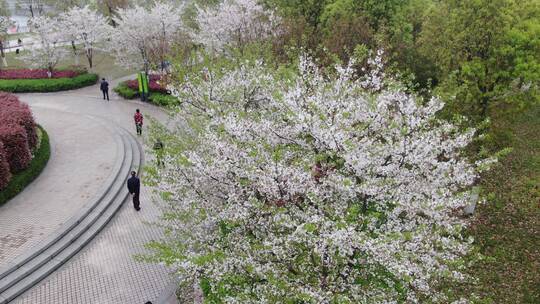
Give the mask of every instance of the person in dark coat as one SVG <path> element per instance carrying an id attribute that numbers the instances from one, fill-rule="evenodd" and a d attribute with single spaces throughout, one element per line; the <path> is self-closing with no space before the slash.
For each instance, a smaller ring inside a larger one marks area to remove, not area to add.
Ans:
<path id="1" fill-rule="evenodd" d="M 105 100 L 106 98 L 108 102 L 109 100 L 109 92 L 108 94 L 109 87 L 109 83 L 104 79 L 106 78 L 102 78 L 101 85 L 100 83 L 100 88 L 103 94 L 103 99 Z"/>
<path id="2" fill-rule="evenodd" d="M 140 203 L 139 199 L 140 189 L 140 179 L 136 176 L 136 172 L 132 170 L 131 174 L 131 178 L 128 179 L 127 184 L 128 189 L 130 194 L 132 194 L 134 208 L 138 211 L 140 210 Z"/>

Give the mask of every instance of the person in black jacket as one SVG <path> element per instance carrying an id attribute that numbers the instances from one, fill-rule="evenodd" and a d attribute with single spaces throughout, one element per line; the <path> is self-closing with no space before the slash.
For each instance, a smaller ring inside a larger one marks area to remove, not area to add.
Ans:
<path id="1" fill-rule="evenodd" d="M 109 89 L 109 85 L 105 78 L 102 78 L 101 85 L 100 83 L 100 88 L 103 94 L 103 99 L 105 100 L 106 98 L 108 102 L 109 100 L 109 95 L 108 91 Z"/>
<path id="2" fill-rule="evenodd" d="M 127 184 L 128 189 L 130 194 L 132 194 L 134 208 L 138 211 L 140 210 L 140 203 L 139 199 L 140 189 L 140 179 L 136 176 L 136 172 L 132 170 L 131 174 L 131 178 L 128 179 Z"/>

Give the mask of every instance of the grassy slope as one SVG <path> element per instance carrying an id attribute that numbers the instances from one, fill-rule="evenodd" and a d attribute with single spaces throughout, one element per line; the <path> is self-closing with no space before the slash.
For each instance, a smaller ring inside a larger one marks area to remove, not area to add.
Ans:
<path id="1" fill-rule="evenodd" d="M 101 77 L 105 77 L 108 79 L 114 79 L 133 74 L 134 71 L 124 69 L 115 65 L 114 58 L 107 53 L 95 50 L 93 58 L 94 66 L 89 72 L 96 73 Z M 8 68 L 28 68 L 28 65 L 21 58 L 24 52 L 18 55 L 14 52 L 6 53 L 6 58 L 8 62 Z M 75 64 L 74 58 L 71 53 L 60 62 L 57 68 L 66 68 Z M 88 68 L 88 63 L 86 58 L 83 54 L 79 54 L 79 64 Z M 78 51 L 81 52 L 80 46 Z M 71 47 L 67 49 L 71 51 Z"/>
<path id="2" fill-rule="evenodd" d="M 471 273 L 479 279 L 479 284 L 468 288 L 464 294 L 474 293 L 485 299 L 487 303 L 540 303 L 540 106 L 538 105 L 511 120 L 496 120 L 495 128 L 501 133 L 505 133 L 513 151 L 502 163 L 483 178 L 483 185 L 490 195 L 488 203 L 480 207 L 471 230 L 480 248 L 480 252 L 487 257 L 471 269 Z"/>

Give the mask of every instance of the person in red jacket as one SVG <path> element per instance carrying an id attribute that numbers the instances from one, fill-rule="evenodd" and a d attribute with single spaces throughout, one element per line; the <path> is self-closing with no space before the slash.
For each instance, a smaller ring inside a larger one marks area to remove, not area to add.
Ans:
<path id="1" fill-rule="evenodd" d="M 142 135 L 143 117 L 143 115 L 141 114 L 139 109 L 136 109 L 136 114 L 135 112 L 134 118 L 137 134 L 138 135 Z"/>

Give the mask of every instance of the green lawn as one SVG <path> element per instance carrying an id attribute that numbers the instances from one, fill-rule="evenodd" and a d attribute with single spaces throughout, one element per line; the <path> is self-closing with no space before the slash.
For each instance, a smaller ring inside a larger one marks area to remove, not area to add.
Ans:
<path id="1" fill-rule="evenodd" d="M 116 65 L 112 56 L 105 52 L 95 50 L 93 59 L 94 67 L 88 71 L 97 74 L 101 77 L 104 77 L 108 79 L 114 79 L 133 74 L 136 73 L 132 70 L 126 70 Z M 21 58 L 24 52 L 21 52 L 18 56 L 15 52 L 6 53 L 6 57 L 8 64 L 8 68 L 28 68 L 28 65 Z M 57 68 L 67 68 L 76 64 L 74 56 L 70 53 L 70 55 L 60 62 Z M 86 58 L 83 54 L 79 54 L 79 64 L 88 68 L 88 63 Z M 70 52 L 71 48 L 69 48 Z"/>
<path id="2" fill-rule="evenodd" d="M 19 33 L 13 34 L 8 34 L 7 39 L 8 40 L 16 40 L 20 38 L 22 39 L 23 38 L 29 37 L 31 34 L 27 32 L 23 32 Z"/>
<path id="3" fill-rule="evenodd" d="M 485 300 L 483 303 L 540 303 L 540 105 L 536 105 L 524 113 L 509 119 L 493 119 L 495 130 L 513 149 L 512 153 L 503 160 L 499 166 L 484 176 L 482 183 L 489 194 L 489 202 L 479 207 L 478 212 L 470 231 L 475 238 L 480 251 L 485 258 L 470 269 L 470 273 L 479 279 L 478 284 L 464 288 L 462 295 L 466 296 L 473 292 Z"/>

